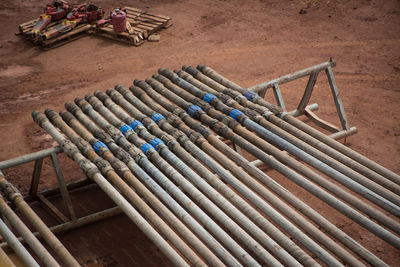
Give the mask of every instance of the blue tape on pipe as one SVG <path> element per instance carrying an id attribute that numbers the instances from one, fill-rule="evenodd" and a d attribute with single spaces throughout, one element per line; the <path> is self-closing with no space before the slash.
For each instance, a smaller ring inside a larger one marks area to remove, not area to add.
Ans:
<path id="1" fill-rule="evenodd" d="M 208 103 L 210 103 L 213 99 L 218 98 L 214 95 L 209 93 L 205 95 L 204 94 L 203 100 L 207 102 Z"/>
<path id="2" fill-rule="evenodd" d="M 187 111 L 190 116 L 193 117 L 194 117 L 196 113 L 198 110 L 202 110 L 199 106 L 195 105 L 191 105 L 188 109 Z"/>
<path id="3" fill-rule="evenodd" d="M 152 120 L 156 123 L 158 123 L 159 120 L 164 119 L 166 118 L 161 114 L 159 113 L 154 113 L 156 114 L 153 114 L 151 118 L 152 118 Z"/>
<path id="4" fill-rule="evenodd" d="M 149 149 L 153 149 L 153 148 L 150 144 L 146 143 L 144 144 L 139 148 L 141 149 L 143 153 L 146 153 Z"/>
<path id="5" fill-rule="evenodd" d="M 150 143 L 152 146 L 152 147 L 156 148 L 159 144 L 164 144 L 164 143 L 161 139 L 157 138 L 155 138 L 151 140 Z"/>
<path id="6" fill-rule="evenodd" d="M 257 93 L 256 93 L 252 91 L 248 91 L 243 94 L 247 99 L 251 101 L 252 100 L 257 97 Z"/>
<path id="7" fill-rule="evenodd" d="M 125 124 L 126 125 L 124 125 L 118 129 L 121 131 L 124 135 L 128 130 L 133 130 L 130 126 Z"/>
<path id="8" fill-rule="evenodd" d="M 129 125 L 133 131 L 134 130 L 135 130 L 136 127 L 140 125 L 144 126 L 143 125 L 140 121 L 136 120 L 132 120 Z"/>
<path id="9" fill-rule="evenodd" d="M 244 113 L 239 110 L 235 109 L 231 111 L 229 115 L 230 116 L 236 120 L 237 120 L 238 116 Z"/>
<path id="10" fill-rule="evenodd" d="M 109 149 L 108 148 L 103 142 L 99 141 L 97 141 L 93 146 L 93 147 L 97 154 L 101 148 L 105 148 Z"/>

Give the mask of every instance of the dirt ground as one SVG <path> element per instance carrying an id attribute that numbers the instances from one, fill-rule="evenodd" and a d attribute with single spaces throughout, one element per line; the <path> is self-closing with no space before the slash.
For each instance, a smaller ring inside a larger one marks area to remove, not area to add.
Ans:
<path id="1" fill-rule="evenodd" d="M 98 90 L 104 90 L 117 84 L 129 86 L 135 77 L 143 79 L 151 76 L 160 67 L 174 69 L 186 65 L 206 64 L 245 88 L 325 61 L 332 57 L 337 63 L 334 72 L 350 125 L 358 127 L 358 133 L 346 139 L 348 146 L 400 174 L 400 1 L 241 1 L 237 0 L 227 1 L 93 1 L 107 10 L 113 7 L 128 5 L 140 8 L 149 7 L 152 12 L 173 17 L 174 26 L 161 32 L 161 40 L 157 43 L 145 43 L 139 47 L 132 47 L 95 36 L 85 37 L 61 47 L 44 52 L 37 47 L 15 35 L 19 24 L 37 17 L 46 1 L 6 0 L 0 2 L 0 88 L 0 161 L 56 145 L 51 138 L 31 120 L 31 111 L 49 108 L 61 111 L 64 103 Z M 320 74 L 311 101 L 319 103 L 320 109 L 317 114 L 334 124 L 338 121 L 326 78 Z M 364 237 L 360 233 L 360 241 L 391 265 L 400 265 L 400 252 L 371 236 Z M 4 171 L 23 192 L 27 191 L 32 170 L 32 164 Z M 288 106 L 294 108 L 300 98 L 307 79 L 281 86 Z M 67 162 L 62 166 L 67 177 L 77 173 L 76 166 Z M 42 182 L 43 188 L 52 184 L 51 180 Z M 358 231 L 359 227 L 353 224 L 351 231 Z M 270 91 L 266 98 L 273 100 Z"/>

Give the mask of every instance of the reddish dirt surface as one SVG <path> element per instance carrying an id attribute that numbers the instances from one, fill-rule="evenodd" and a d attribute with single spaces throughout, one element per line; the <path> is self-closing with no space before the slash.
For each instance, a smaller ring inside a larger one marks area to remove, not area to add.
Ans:
<path id="1" fill-rule="evenodd" d="M 152 12 L 167 15 L 173 18 L 174 25 L 161 33 L 160 43 L 145 43 L 139 47 L 133 47 L 94 36 L 82 38 L 64 46 L 45 52 L 14 35 L 20 23 L 33 19 L 40 13 L 45 2 L 37 1 L 5 1 L 0 2 L 0 133 L 0 161 L 56 145 L 51 138 L 32 121 L 30 113 L 34 110 L 43 111 L 46 107 L 62 111 L 64 103 L 98 90 L 104 90 L 117 84 L 129 86 L 134 78 L 148 78 L 160 67 L 173 69 L 186 65 L 206 64 L 237 83 L 245 87 L 260 83 L 288 73 L 326 61 L 331 57 L 337 62 L 334 72 L 350 125 L 358 127 L 358 134 L 347 139 L 348 146 L 400 174 L 400 2 L 398 1 L 245 1 L 175 1 L 119 1 L 115 3 L 103 1 L 95 2 L 109 11 L 112 7 L 128 5 L 140 8 L 149 7 Z M 308 202 L 354 238 L 391 265 L 400 265 L 399 252 L 350 221 L 338 216 L 327 206 L 310 197 Z M 338 122 L 326 78 L 320 75 L 311 101 L 319 103 L 320 109 L 316 114 L 333 123 Z M 4 171 L 24 193 L 28 188 L 33 164 L 28 164 Z M 289 106 L 296 107 L 307 80 L 297 82 L 282 86 L 284 96 Z M 65 176 L 70 179 L 81 175 L 74 164 L 62 158 Z M 286 185 L 304 200 L 309 197 L 300 189 L 290 184 Z M 53 173 L 47 160 L 43 169 L 45 178 Z M 42 181 L 42 188 L 53 185 L 54 178 Z M 272 100 L 272 95 L 268 93 L 267 98 Z"/>

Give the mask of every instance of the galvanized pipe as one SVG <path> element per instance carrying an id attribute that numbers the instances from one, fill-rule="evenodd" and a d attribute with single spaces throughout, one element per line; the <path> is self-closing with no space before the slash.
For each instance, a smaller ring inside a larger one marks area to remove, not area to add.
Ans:
<path id="1" fill-rule="evenodd" d="M 200 71 L 190 66 L 181 67 L 188 72 L 182 71 L 175 71 L 179 76 L 198 88 L 216 96 L 227 105 L 240 110 L 252 119 L 264 127 L 294 144 L 303 150 L 346 175 L 355 179 L 356 181 L 365 186 L 396 204 L 400 206 L 400 186 L 344 155 L 308 135 L 275 116 L 264 107 L 251 102 L 246 97 L 235 91 L 227 88 L 201 73 Z M 258 111 L 263 114 L 271 113 L 267 117 L 272 121 L 279 121 L 274 124 L 287 124 L 281 129 L 261 116 L 255 111 Z M 215 104 L 213 99 L 209 104 Z"/>
<path id="2" fill-rule="evenodd" d="M 340 265 L 340 263 L 311 239 L 285 218 L 278 213 L 277 215 L 279 219 L 280 224 L 284 229 L 292 234 L 296 235 L 298 238 L 305 246 L 316 254 L 322 260 L 331 264 L 336 265 L 336 264 Z M 161 94 L 165 96 L 173 102 L 178 104 L 187 109 L 192 105 L 181 98 L 165 88 L 159 82 L 157 86 L 152 87 Z M 219 134 L 225 135 L 225 133 L 231 134 L 226 126 L 222 124 L 216 120 L 212 119 L 205 114 L 205 112 L 198 109 L 195 113 L 201 113 L 199 117 L 206 118 L 205 123 L 209 125 L 215 131 Z M 147 82 L 151 85 L 155 85 L 157 82 L 153 79 L 148 79 Z M 138 85 L 139 81 L 135 79 L 135 84 Z M 266 206 L 261 206 L 260 209 L 266 208 Z M 268 214 L 268 211 L 264 210 L 262 211 Z M 147 88 L 147 91 L 153 90 L 148 88 Z M 159 99 L 156 100 L 159 101 Z"/>
<path id="3" fill-rule="evenodd" d="M 103 142 L 115 153 L 121 153 L 120 148 L 114 141 L 115 140 L 123 149 L 129 153 L 128 156 L 136 160 L 134 161 L 130 159 L 126 163 L 130 169 L 146 186 L 150 188 L 152 192 L 156 195 L 180 218 L 189 226 L 192 231 L 196 233 L 223 262 L 230 266 L 238 266 L 240 265 L 232 255 L 207 231 L 188 213 L 160 186 L 145 172 L 146 171 L 159 182 L 165 186 L 165 184 L 169 185 L 168 180 L 151 162 L 147 159 L 145 155 L 128 141 L 125 138 L 118 130 L 116 131 L 108 130 L 107 133 L 102 130 L 95 125 L 85 116 L 84 117 L 82 112 L 78 112 L 72 105 L 66 105 L 67 109 L 73 113 L 93 134 Z M 104 121 L 85 100 L 81 100 L 77 102 L 85 112 L 96 121 Z M 172 186 L 168 186 L 168 191 L 172 194 L 177 190 Z M 187 201 L 182 204 L 185 207 L 193 205 L 193 201 Z M 145 170 L 144 171 L 137 165 L 135 161 Z M 126 155 L 124 154 L 122 158 L 127 159 Z M 103 123 L 109 124 L 105 120 Z"/>
<path id="4" fill-rule="evenodd" d="M 154 121 L 142 113 L 141 111 L 153 112 L 146 105 L 136 98 L 137 109 L 126 100 L 116 90 L 108 90 L 107 93 L 131 115 L 142 121 L 145 127 L 146 127 L 165 142 L 171 150 L 187 163 L 192 168 L 199 173 L 201 177 L 196 174 L 186 177 L 194 183 L 202 187 L 207 187 L 198 182 L 204 178 L 211 184 L 231 202 L 252 218 L 263 218 L 247 202 L 243 200 L 232 190 L 206 168 L 197 162 L 197 160 L 182 148 L 173 137 L 161 130 Z M 278 256 L 281 261 L 287 265 L 296 265 L 297 262 L 284 250 L 259 228 L 252 224 L 250 220 L 242 215 L 237 209 L 228 202 L 221 203 L 230 207 L 235 212 L 230 214 L 238 223 L 245 226 L 253 236 L 274 254 Z M 176 134 L 180 134 L 178 138 L 181 144 L 190 152 L 195 155 L 214 171 L 218 167 L 217 174 L 225 177 L 229 175 L 226 171 L 215 165 L 217 163 L 214 161 L 198 148 L 182 133 L 173 132 Z M 109 109 L 126 123 L 138 123 L 117 105 L 105 93 L 97 91 L 95 94 Z M 124 91 L 124 95 L 130 94 L 132 101 L 134 97 L 132 93 L 126 88 L 119 86 L 119 90 Z M 134 129 L 138 134 L 142 134 L 146 129 L 139 125 Z M 276 231 L 280 233 L 278 229 L 274 227 L 273 231 L 268 231 L 267 233 Z M 148 135 L 148 139 L 152 140 L 156 137 Z M 220 195 L 214 190 L 213 195 L 218 196 Z M 265 218 L 264 222 L 269 223 Z M 162 120 L 161 117 L 156 120 Z"/>
<path id="5" fill-rule="evenodd" d="M 272 265 L 280 265 L 278 261 L 277 261 L 265 250 L 247 233 L 241 228 L 228 216 L 211 201 L 203 195 L 203 193 L 186 180 L 187 179 L 174 169 L 171 167 L 173 166 L 181 171 L 187 177 L 193 178 L 199 182 L 203 181 L 202 186 L 203 186 L 202 190 L 207 196 L 212 196 L 214 201 L 218 201 L 219 204 L 225 208 L 225 212 L 234 214 L 234 211 L 230 210 L 234 206 L 229 207 L 223 203 L 227 200 L 222 201 L 220 197 L 213 197 L 218 195 L 216 191 L 206 183 L 194 172 L 168 149 L 165 144 L 159 143 L 153 147 L 155 148 L 160 147 L 161 155 L 169 161 L 171 165 L 168 166 L 166 161 L 155 152 L 149 157 L 160 169 L 164 168 L 164 170 L 175 183 L 180 186 L 194 199 L 199 203 L 228 229 L 253 252 L 266 263 Z M 107 109 L 104 106 L 95 96 L 88 96 L 86 98 L 93 107 L 104 117 L 108 120 L 110 124 L 117 128 L 121 129 L 126 126 L 127 130 L 121 130 L 129 141 L 133 143 L 137 146 L 142 146 L 146 143 L 140 140 L 136 133 L 129 126 L 122 122 Z M 247 255 L 243 254 L 236 254 L 238 255 L 242 255 L 242 261 L 246 264 L 253 264 L 256 262 L 254 261 L 246 259 Z M 110 126 L 107 124 L 106 128 Z"/>
<path id="6" fill-rule="evenodd" d="M 114 157 L 108 148 L 102 147 L 96 151 L 91 147 L 99 144 L 99 140 L 95 138 L 85 129 L 81 126 L 71 113 L 63 113 L 69 122 L 80 135 L 80 136 L 66 124 L 56 112 L 48 109 L 45 113 L 49 120 L 65 134 L 81 151 L 90 161 L 97 165 L 99 169 L 118 189 L 134 206 L 137 209 L 144 215 L 146 219 L 154 225 L 189 261 L 193 266 L 205 266 L 205 263 L 196 255 L 192 249 L 188 247 L 178 235 L 171 229 L 169 227 L 136 193 L 132 188 L 127 185 L 117 173 L 118 172 L 123 177 L 131 176 L 124 179 L 136 179 L 131 173 L 126 165 L 121 161 Z M 97 154 L 102 156 L 100 158 Z"/>
<path id="7" fill-rule="evenodd" d="M 0 234 L 7 242 L 14 251 L 25 265 L 28 266 L 38 267 L 40 266 L 20 242 L 12 232 L 7 226 L 1 218 L 0 219 Z"/>
<path id="8" fill-rule="evenodd" d="M 274 114 L 278 116 L 282 116 L 283 119 L 304 132 L 312 136 L 318 140 L 324 143 L 357 162 L 363 165 L 376 172 L 399 185 L 400 185 L 400 176 L 391 171 L 375 162 L 371 160 L 331 138 L 328 137 L 319 131 L 290 115 L 282 114 L 282 110 L 274 105 L 267 102 L 263 99 L 259 97 L 252 97 L 251 101 L 260 105 L 266 107 Z M 227 87 L 235 90 L 243 94 L 249 91 L 230 81 L 209 67 L 200 64 L 197 68 L 201 71 L 206 75 L 219 83 Z"/>
<path id="9" fill-rule="evenodd" d="M 232 131 L 226 126 L 217 120 L 212 118 L 199 108 L 196 108 L 194 112 L 189 110 L 192 105 L 174 93 L 162 86 L 158 86 L 154 88 L 173 102 L 188 110 L 194 118 L 200 118 L 202 122 L 212 127 L 214 131 L 244 148 L 257 157 L 275 168 L 283 174 L 298 178 L 302 180 L 301 183 L 304 184 L 306 180 L 296 173 L 289 173 L 293 171 L 288 169 L 285 165 L 267 155 L 261 150 L 259 148 Z M 343 210 L 345 214 L 382 238 L 391 244 L 396 247 L 400 247 L 400 239 L 388 231 L 346 205 L 346 206 Z M 327 183 L 332 186 L 335 184 L 329 183 L 326 179 L 306 168 L 299 162 L 289 157 L 281 151 L 277 149 L 275 155 L 282 161 L 296 169 L 300 170 L 308 175 L 305 176 L 312 178 L 320 183 Z M 247 138 L 251 138 L 252 141 L 258 140 L 253 134 L 242 127 L 233 119 L 211 109 L 207 111 L 213 110 L 212 115 L 220 119 L 231 127 L 242 133 L 244 132 Z M 264 140 L 258 145 L 264 148 L 268 145 Z M 328 198 L 337 205 L 337 200 L 330 195 Z M 310 182 L 310 186 L 314 187 L 316 186 Z M 327 196 L 325 191 L 322 190 L 323 194 Z M 311 190 L 309 191 L 315 193 L 316 191 Z M 152 83 L 151 79 L 147 80 Z M 345 206 L 339 205 L 343 208 Z M 335 186 L 335 188 L 340 189 Z"/>
<path id="10" fill-rule="evenodd" d="M 8 168 L 19 165 L 49 156 L 53 153 L 59 153 L 63 150 L 59 147 L 53 147 L 51 148 L 45 149 L 40 151 L 28 154 L 18 157 L 6 160 L 0 162 L 0 170 Z"/>
<path id="11" fill-rule="evenodd" d="M 47 131 L 56 141 L 62 147 L 65 154 L 78 163 L 82 170 L 87 174 L 89 178 L 94 180 L 99 186 L 125 213 L 146 235 L 150 240 L 154 242 L 174 264 L 178 266 L 189 266 L 177 253 L 158 233 L 155 229 L 151 227 L 148 223 L 129 203 L 104 177 L 100 172 L 97 167 L 82 155 L 77 147 L 73 143 L 69 141 L 61 134 L 57 130 L 43 114 L 35 110 L 32 115 L 36 123 Z"/>
<path id="12" fill-rule="evenodd" d="M 343 174 L 337 170 L 277 135 L 261 126 L 252 120 L 244 113 L 239 110 L 226 105 L 214 95 L 205 92 L 179 77 L 177 74 L 165 69 L 159 69 L 159 73 L 164 76 L 156 76 L 156 78 L 168 88 L 181 95 L 186 100 L 200 107 L 212 115 L 213 108 L 234 118 L 248 129 L 253 131 L 258 134 L 262 138 L 247 139 L 246 137 L 251 133 L 245 129 L 239 129 L 243 132 L 242 136 L 256 145 L 260 145 L 264 144 L 263 150 L 267 148 L 266 152 L 273 153 L 274 147 L 270 145 L 267 146 L 263 139 L 288 152 L 304 161 L 318 170 L 346 186 L 381 207 L 400 217 L 400 207 L 396 205 L 400 200 L 398 196 L 376 184 L 371 184 L 372 187 L 382 194 L 386 193 L 386 199 L 374 192 L 358 183 L 356 183 L 361 181 L 370 184 L 368 180 L 364 177 L 360 177 L 356 176 L 351 178 Z M 175 86 L 172 86 L 170 80 L 181 88 L 187 91 L 182 91 Z M 209 102 L 202 100 L 208 98 L 212 98 Z M 387 199 L 396 200 L 396 204 Z M 218 118 L 219 114 L 215 114 L 214 118 Z M 235 115 L 230 115 L 234 112 L 239 112 Z M 234 127 L 234 132 L 238 128 Z M 232 103 L 235 100 L 230 99 Z M 248 109 L 247 112 L 252 113 Z"/>
<path id="13" fill-rule="evenodd" d="M 33 226 L 41 235 L 46 242 L 55 252 L 60 258 L 63 263 L 68 266 L 79 266 L 79 264 L 76 260 L 57 238 L 40 218 L 25 201 L 19 191 L 11 184 L 5 179 L 5 177 L 0 175 L 0 187 L 4 196 L 19 209 L 24 216 L 28 219 Z"/>
<path id="14" fill-rule="evenodd" d="M 23 239 L 29 246 L 43 264 L 47 266 L 60 266 L 47 250 L 38 240 L 30 230 L 7 204 L 1 195 L 0 198 L 0 211 L 3 216 L 5 216 L 21 236 Z M 4 177 L 3 173 L 0 170 L 0 177 Z"/>
<path id="15" fill-rule="evenodd" d="M 219 153 L 214 157 L 223 164 L 228 170 L 235 164 L 242 167 L 251 174 L 250 179 L 244 180 L 245 183 L 251 180 L 251 175 L 263 183 L 293 206 L 302 212 L 329 233 L 334 236 L 344 244 L 355 252 L 368 262 L 374 265 L 386 265 L 381 260 L 331 223 L 291 193 L 237 153 L 233 151 L 217 138 L 203 129 L 202 131 L 209 140 L 215 140 L 216 147 L 228 154 L 233 159 L 235 163 L 233 163 L 223 154 Z M 182 137 L 176 131 L 177 128 L 183 130 L 188 137 L 193 138 L 198 133 L 186 126 L 180 118 L 175 115 L 170 113 L 163 107 L 149 97 L 150 93 L 154 99 L 160 100 L 163 97 L 154 91 L 146 90 L 149 95 L 139 88 L 135 87 L 130 88 L 147 106 L 151 108 L 148 115 L 153 116 L 155 111 L 164 115 L 167 119 L 160 119 L 157 123 L 165 130 L 176 136 L 179 141 Z M 272 194 L 268 194 L 269 191 L 265 190 L 256 183 L 251 188 L 256 191 L 284 213 L 291 214 L 291 218 L 304 229 L 309 229 L 308 233 L 328 247 L 332 249 L 332 245 L 324 241 L 324 234 L 297 214 L 285 203 L 281 201 Z M 211 145 L 203 139 L 196 137 L 193 140 L 205 151 L 211 155 L 219 151 L 214 149 Z M 124 96 L 128 100 L 133 104 L 137 103 L 134 99 L 129 91 L 123 90 L 123 87 L 119 86 L 117 88 Z M 127 110 L 129 110 L 124 102 L 111 91 L 107 91 L 116 102 L 121 105 Z M 347 253 L 343 248 L 336 246 L 336 253 L 345 259 Z M 236 169 L 233 173 L 239 177 L 239 178 L 249 176 L 240 172 L 240 169 Z M 175 107 L 168 104 L 169 102 L 163 102 L 163 105 L 170 106 L 171 110 Z M 145 106 L 141 105 L 140 110 L 146 110 Z M 146 84 L 140 83 L 140 86 L 147 88 Z M 340 254 L 343 249 L 345 253 Z M 188 143 L 185 139 L 184 144 Z M 213 165 L 205 164 L 210 167 Z M 174 125 L 172 126 L 169 121 Z M 239 173 L 243 176 L 238 175 Z"/>

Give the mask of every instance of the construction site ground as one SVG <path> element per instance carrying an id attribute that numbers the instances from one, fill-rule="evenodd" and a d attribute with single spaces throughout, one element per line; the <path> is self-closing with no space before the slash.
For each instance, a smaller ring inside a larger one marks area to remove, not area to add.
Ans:
<path id="1" fill-rule="evenodd" d="M 396 172 L 400 172 L 400 2 L 395 0 L 387 1 L 238 1 L 93 1 L 108 11 L 115 7 L 128 5 L 140 8 L 150 7 L 152 12 L 172 17 L 174 25 L 161 33 L 161 42 L 147 42 L 139 47 L 133 47 L 107 39 L 93 36 L 85 37 L 49 51 L 44 51 L 14 34 L 20 23 L 33 19 L 41 13 L 46 1 L 6 0 L 0 2 L 0 161 L 57 145 L 48 134 L 33 122 L 30 112 L 47 108 L 61 111 L 65 102 L 98 90 L 105 90 L 117 84 L 130 86 L 134 78 L 146 79 L 162 67 L 172 69 L 187 65 L 206 64 L 245 88 L 325 61 L 332 57 L 337 63 L 334 72 L 349 122 L 358 128 L 358 134 L 347 138 L 346 145 Z M 97 264 L 126 266 L 130 261 L 140 266 L 166 264 L 166 260 L 157 249 L 123 215 L 113 219 L 63 235 L 61 239 L 81 263 Z M 400 265 L 400 252 L 339 213 L 269 169 L 265 168 L 269 174 L 390 265 Z M 324 119 L 337 124 L 338 120 L 326 77 L 320 74 L 310 103 L 318 102 L 320 108 L 317 114 Z M 32 173 L 33 163 L 3 171 L 24 194 L 28 190 Z M 285 100 L 293 109 L 300 99 L 307 79 L 281 86 Z M 67 181 L 84 176 L 74 163 L 61 154 L 62 169 Z M 52 187 L 56 182 L 50 161 L 45 160 L 40 189 Z M 99 209 L 92 206 L 104 198 L 100 191 L 85 199 L 86 194 L 78 201 L 80 209 Z M 272 101 L 274 95 L 270 91 L 266 97 Z M 112 234 L 119 241 L 113 241 Z"/>

